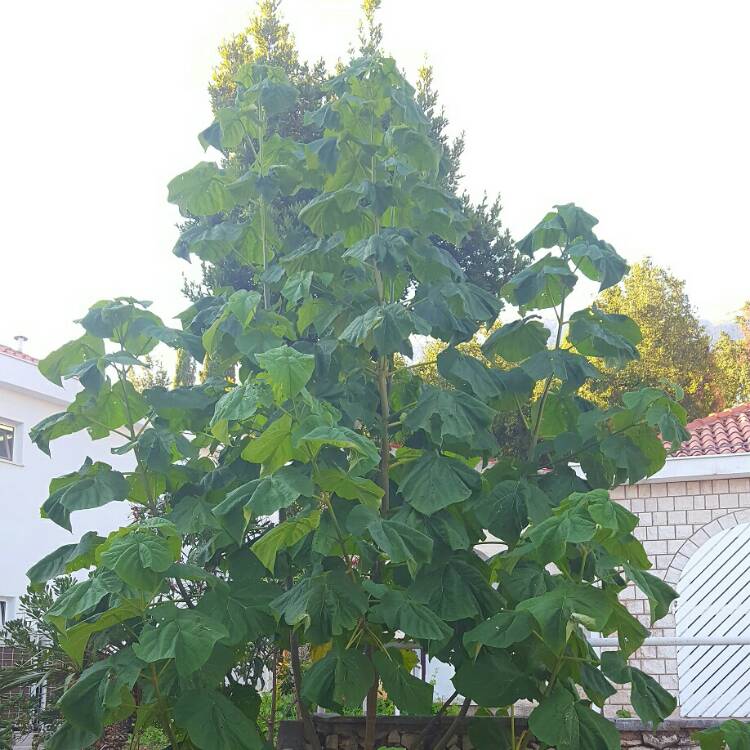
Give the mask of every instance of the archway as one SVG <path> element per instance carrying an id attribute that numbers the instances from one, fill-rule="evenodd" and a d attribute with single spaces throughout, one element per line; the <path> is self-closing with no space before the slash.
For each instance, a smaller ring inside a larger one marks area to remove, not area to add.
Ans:
<path id="1" fill-rule="evenodd" d="M 741 523 L 718 531 L 692 554 L 685 563 L 676 588 L 680 594 L 676 609 L 676 633 L 678 637 L 710 639 L 750 635 L 750 523 Z M 680 646 L 677 650 L 677 658 L 680 710 L 682 717 L 750 717 L 750 646 L 714 645 Z"/>

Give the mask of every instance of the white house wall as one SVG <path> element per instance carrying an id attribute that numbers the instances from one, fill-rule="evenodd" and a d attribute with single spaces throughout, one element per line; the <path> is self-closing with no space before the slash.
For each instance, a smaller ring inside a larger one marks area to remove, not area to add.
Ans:
<path id="1" fill-rule="evenodd" d="M 61 438 L 51 444 L 51 458 L 36 448 L 29 439 L 29 429 L 47 416 L 64 410 L 74 394 L 74 388 L 58 388 L 44 379 L 34 364 L 0 354 L 0 421 L 7 420 L 15 424 L 17 449 L 14 462 L 0 461 L 0 598 L 8 601 L 6 617 L 17 615 L 17 599 L 27 588 L 26 570 L 43 556 L 60 546 L 77 540 L 84 531 L 93 530 L 104 534 L 129 522 L 129 506 L 125 503 L 112 503 L 101 508 L 77 512 L 72 515 L 73 534 L 49 520 L 41 518 L 39 508 L 46 498 L 51 478 L 79 469 L 86 457 L 107 462 L 117 469 L 130 470 L 132 463 L 131 457 L 111 455 L 111 448 L 117 443 L 111 440 L 92 441 L 85 432 Z"/>

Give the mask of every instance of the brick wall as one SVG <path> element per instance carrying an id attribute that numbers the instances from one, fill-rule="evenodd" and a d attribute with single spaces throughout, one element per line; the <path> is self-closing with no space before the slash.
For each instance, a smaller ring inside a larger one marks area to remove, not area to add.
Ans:
<path id="1" fill-rule="evenodd" d="M 681 572 L 691 555 L 712 536 L 725 529 L 750 521 L 750 478 L 678 482 L 646 482 L 635 486 L 619 487 L 612 492 L 612 497 L 639 517 L 639 524 L 634 533 L 642 541 L 653 566 L 651 573 L 663 579 L 676 588 Z M 654 677 L 673 694 L 678 695 L 676 646 L 645 646 L 633 655 L 631 663 Z M 648 600 L 632 586 L 622 593 L 623 603 L 645 626 L 649 627 Z M 675 636 L 675 615 L 676 601 L 668 615 L 650 628 L 652 635 Z M 633 710 L 629 705 L 629 695 L 626 688 L 611 698 L 606 708 L 607 715 L 613 716 L 618 709 Z M 674 716 L 679 716 L 679 708 Z"/>

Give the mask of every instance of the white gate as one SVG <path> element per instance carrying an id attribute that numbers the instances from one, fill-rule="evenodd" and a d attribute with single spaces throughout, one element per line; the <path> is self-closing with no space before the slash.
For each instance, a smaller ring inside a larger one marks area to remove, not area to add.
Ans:
<path id="1" fill-rule="evenodd" d="M 676 616 L 677 640 L 687 638 L 706 640 L 739 638 L 746 639 L 750 634 L 750 524 L 742 524 L 718 533 L 697 550 L 687 562 L 677 587 L 680 597 L 677 601 Z M 682 717 L 750 717 L 750 645 L 680 645 L 677 650 L 680 711 Z"/>

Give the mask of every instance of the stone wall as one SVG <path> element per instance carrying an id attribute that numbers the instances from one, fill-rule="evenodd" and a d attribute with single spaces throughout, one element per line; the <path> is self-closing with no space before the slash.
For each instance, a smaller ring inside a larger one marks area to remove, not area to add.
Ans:
<path id="1" fill-rule="evenodd" d="M 669 721 L 656 730 L 652 730 L 633 720 L 619 720 L 615 722 L 621 734 L 621 747 L 630 750 L 692 750 L 699 746 L 691 738 L 692 732 L 714 724 L 714 722 L 682 720 Z M 364 727 L 364 717 L 343 717 L 328 715 L 317 715 L 313 717 L 323 750 L 363 750 Z M 395 716 L 391 717 L 378 717 L 376 725 L 376 747 L 410 748 L 431 717 L 417 717 Z M 301 722 L 281 721 L 277 750 L 312 750 L 305 742 Z M 507 725 L 508 719 L 468 718 L 462 721 L 460 730 L 448 745 L 449 750 L 474 750 L 467 732 L 469 722 L 489 722 Z M 444 717 L 429 741 L 425 743 L 424 750 L 430 750 L 445 729 L 454 720 L 450 717 Z M 517 732 L 522 732 L 526 725 L 524 719 L 516 719 Z M 532 749 L 537 746 L 532 742 L 528 747 Z"/>
<path id="2" fill-rule="evenodd" d="M 691 555 L 714 534 L 742 523 L 750 522 L 750 478 L 679 482 L 646 482 L 633 486 L 615 488 L 611 496 L 639 517 L 639 524 L 634 534 L 642 540 L 646 551 L 654 566 L 650 572 L 676 587 L 683 569 Z M 633 655 L 631 664 L 650 674 L 672 693 L 678 695 L 677 655 L 675 646 L 645 646 Z M 622 600 L 631 612 L 649 628 L 648 600 L 632 586 L 623 592 Z M 650 628 L 653 635 L 675 637 L 675 612 L 678 601 L 667 616 Z M 632 710 L 626 688 L 611 698 L 606 708 L 606 715 L 613 716 L 618 709 Z M 679 716 L 679 707 L 674 716 Z"/>

